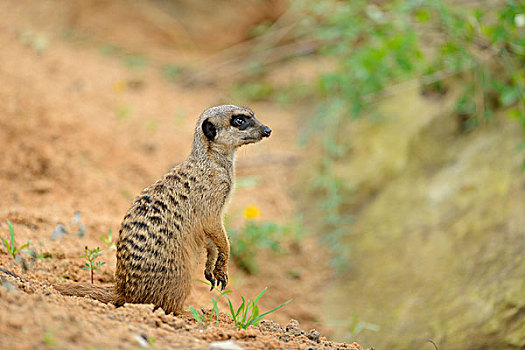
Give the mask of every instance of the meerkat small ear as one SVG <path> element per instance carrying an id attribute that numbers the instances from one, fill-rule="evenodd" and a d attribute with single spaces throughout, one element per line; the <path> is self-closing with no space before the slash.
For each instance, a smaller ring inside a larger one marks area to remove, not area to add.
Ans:
<path id="1" fill-rule="evenodd" d="M 209 139 L 207 140 L 213 141 L 215 138 L 217 134 L 217 131 L 215 126 L 211 121 L 210 123 L 209 118 L 206 118 L 202 124 L 202 128 L 204 135 Z"/>

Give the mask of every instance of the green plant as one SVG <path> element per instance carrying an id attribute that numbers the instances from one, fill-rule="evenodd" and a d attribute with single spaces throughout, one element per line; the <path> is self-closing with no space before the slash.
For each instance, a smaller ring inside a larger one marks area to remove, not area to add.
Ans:
<path id="1" fill-rule="evenodd" d="M 55 346 L 59 343 L 53 335 L 51 331 L 47 330 L 44 335 L 44 340 L 43 338 L 44 344 L 51 346 Z"/>
<path id="2" fill-rule="evenodd" d="M 145 68 L 149 65 L 149 61 L 146 58 L 139 55 L 133 54 L 128 54 L 123 57 L 125 65 L 130 68 L 133 69 L 141 69 Z"/>
<path id="3" fill-rule="evenodd" d="M 232 292 L 231 290 L 226 290 L 221 292 L 217 291 L 219 295 L 211 298 L 212 306 L 209 317 L 207 319 L 204 314 L 200 315 L 193 306 L 189 306 L 190 311 L 197 322 L 202 323 L 206 326 L 211 325 L 214 314 L 216 319 L 215 324 L 219 323 L 219 314 L 218 303 L 221 298 L 225 295 Z M 203 283 L 210 287 L 211 287 L 211 284 L 205 281 L 199 280 L 199 282 Z"/>
<path id="4" fill-rule="evenodd" d="M 175 82 L 176 80 L 180 75 L 182 70 L 180 66 L 174 64 L 170 64 L 163 67 L 162 68 L 162 74 L 165 80 L 169 82 Z"/>
<path id="5" fill-rule="evenodd" d="M 234 100 L 247 101 L 252 101 L 267 100 L 274 96 L 276 89 L 273 85 L 267 82 L 247 82 L 245 83 L 240 83 L 234 86 L 231 94 L 232 94 Z"/>
<path id="6" fill-rule="evenodd" d="M 112 229 L 109 229 L 108 234 L 107 236 L 101 235 L 100 236 L 101 240 L 105 243 L 108 249 L 112 250 L 116 250 L 116 246 L 114 242 L 113 241 Z"/>
<path id="7" fill-rule="evenodd" d="M 119 121 L 123 122 L 128 120 L 131 114 L 131 107 L 128 105 L 123 104 L 125 105 L 120 105 L 116 107 L 115 111 L 115 115 L 118 121 Z"/>
<path id="8" fill-rule="evenodd" d="M 257 257 L 262 250 L 269 249 L 274 252 L 280 252 L 285 248 L 284 242 L 294 242 L 298 240 L 302 229 L 299 218 L 285 225 L 273 222 L 260 222 L 256 220 L 260 217 L 260 209 L 256 206 L 251 205 L 244 208 L 244 224 L 240 229 L 228 228 L 228 234 L 232 243 L 230 249 L 232 259 L 236 265 L 249 274 L 254 274 L 258 272 L 259 268 L 257 261 Z"/>
<path id="9" fill-rule="evenodd" d="M 50 42 L 48 36 L 42 33 L 37 33 L 29 31 L 23 31 L 20 35 L 20 39 L 23 44 L 31 48 L 36 54 L 40 55 L 44 53 L 48 49 Z"/>
<path id="10" fill-rule="evenodd" d="M 122 49 L 121 49 L 115 45 L 111 44 L 108 43 L 101 46 L 100 51 L 101 54 L 105 56 L 113 56 L 118 55 L 122 53 Z"/>
<path id="11" fill-rule="evenodd" d="M 356 336 L 360 333 L 365 330 L 369 331 L 376 332 L 380 330 L 379 326 L 368 322 L 360 321 L 358 315 L 354 313 L 348 325 L 348 329 L 351 334 L 351 336 L 355 337 Z"/>
<path id="12" fill-rule="evenodd" d="M 82 257 L 87 259 L 87 261 L 82 269 L 89 270 L 91 274 L 91 282 L 93 285 L 94 281 L 94 271 L 99 272 L 100 267 L 101 267 L 106 263 L 104 262 L 96 262 L 95 260 L 102 255 L 100 248 L 98 247 L 94 249 L 89 249 L 87 245 L 85 247 L 85 253 Z"/>
<path id="13" fill-rule="evenodd" d="M 268 311 L 262 314 L 259 313 L 259 309 L 257 305 L 258 301 L 264 294 L 267 290 L 267 286 L 253 301 L 250 300 L 246 301 L 244 297 L 241 296 L 242 302 L 235 312 L 230 299 L 226 296 L 229 304 L 230 314 L 234 322 L 237 329 L 245 329 L 251 325 L 255 326 L 267 315 L 279 309 L 292 301 L 291 299 Z"/>
<path id="14" fill-rule="evenodd" d="M 251 221 L 247 221 L 241 230 L 229 229 L 228 233 L 232 242 L 230 249 L 232 259 L 236 265 L 249 274 L 257 273 L 259 269 L 256 259 L 261 249 L 270 249 L 273 251 L 278 251 L 280 247 L 280 243 L 277 238 L 277 234 L 280 229 L 279 225 L 275 223 L 259 223 Z"/>
<path id="15" fill-rule="evenodd" d="M 152 131 L 152 132 L 157 130 L 159 126 L 159 121 L 153 118 L 149 118 L 145 120 L 144 121 L 144 125 L 147 131 Z"/>
<path id="16" fill-rule="evenodd" d="M 15 239 L 15 234 L 14 229 L 12 223 L 8 220 L 7 220 L 10 236 L 10 241 L 6 241 L 8 240 L 2 238 L 2 242 L 14 259 L 16 259 L 17 254 L 21 252 L 22 250 L 23 249 L 28 247 L 30 243 L 30 241 L 19 247 L 16 246 Z"/>
<path id="17" fill-rule="evenodd" d="M 348 319 L 336 321 L 330 321 L 327 323 L 331 326 L 339 326 L 343 328 L 350 333 L 350 337 L 355 337 L 363 331 L 379 332 L 380 326 L 372 323 L 361 321 L 356 312 Z"/>
<path id="18" fill-rule="evenodd" d="M 469 6 L 456 2 L 414 0 L 404 1 L 371 2 L 364 0 L 347 1 L 329 0 L 325 1 L 301 0 L 291 4 L 302 19 L 297 28 L 298 35 L 315 37 L 319 45 L 318 54 L 328 58 L 333 65 L 320 74 L 316 83 L 317 108 L 309 128 L 318 140 L 316 144 L 320 160 L 316 176 L 308 185 L 316 199 L 315 210 L 320 213 L 321 223 L 317 229 L 324 231 L 323 238 L 334 253 L 334 263 L 341 267 L 349 267 L 347 252 L 343 239 L 348 234 L 347 225 L 352 219 L 344 206 L 351 200 L 352 190 L 333 172 L 334 164 L 347 157 L 351 148 L 342 126 L 357 117 L 379 115 L 375 107 L 383 96 L 395 94 L 419 84 L 424 92 L 434 91 L 445 93 L 450 84 L 455 90 L 457 118 L 460 132 L 472 131 L 481 123 L 490 121 L 496 109 L 506 109 L 509 115 L 517 119 L 525 132 L 525 50 L 524 21 L 525 2 L 512 0 Z"/>

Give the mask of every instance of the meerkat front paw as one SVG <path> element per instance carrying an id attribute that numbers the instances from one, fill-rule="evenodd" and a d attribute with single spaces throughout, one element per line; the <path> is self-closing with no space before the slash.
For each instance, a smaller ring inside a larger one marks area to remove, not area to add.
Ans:
<path id="1" fill-rule="evenodd" d="M 226 286 L 228 283 L 228 277 L 227 273 L 224 268 L 218 269 L 216 268 L 214 271 L 214 275 L 217 280 L 217 286 L 218 288 L 220 284 L 221 286 L 221 290 L 224 290 Z"/>
<path id="2" fill-rule="evenodd" d="M 226 264 L 227 260 L 225 254 L 223 253 L 219 253 L 215 266 L 213 273 L 213 274 L 217 281 L 217 287 L 219 287 L 219 283 L 221 286 L 221 290 L 224 290 L 228 282 L 227 268 Z"/>

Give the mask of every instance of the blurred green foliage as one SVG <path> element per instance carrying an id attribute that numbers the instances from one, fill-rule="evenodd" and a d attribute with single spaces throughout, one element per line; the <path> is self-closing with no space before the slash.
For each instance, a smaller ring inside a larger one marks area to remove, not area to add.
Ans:
<path id="1" fill-rule="evenodd" d="M 392 1 L 379 3 L 359 1 L 343 1 L 303 2 L 311 5 L 307 11 L 312 21 L 316 23 L 315 33 L 322 44 L 322 54 L 334 57 L 337 63 L 337 69 L 320 76 L 318 90 L 325 101 L 319 106 L 326 126 L 335 125 L 333 119 L 358 116 L 371 109 L 371 102 L 387 88 L 410 78 L 420 77 L 422 84 L 439 82 L 455 74 L 463 73 L 463 96 L 458 102 L 458 111 L 474 118 L 489 115 L 494 108 L 514 106 L 521 99 L 521 113 L 525 102 L 523 66 L 525 62 L 525 29 L 520 19 L 525 13 L 525 2 L 509 1 L 474 7 L 455 7 L 440 0 L 426 1 Z M 481 97 L 483 104 L 475 100 Z"/>
<path id="2" fill-rule="evenodd" d="M 259 268 L 257 259 L 261 252 L 265 250 L 269 250 L 276 253 L 284 252 L 290 244 L 296 244 L 300 237 L 302 230 L 298 219 L 286 225 L 282 225 L 274 222 L 261 222 L 249 219 L 246 219 L 243 226 L 237 229 L 231 228 L 227 229 L 231 242 L 230 251 L 233 262 L 240 268 L 249 274 L 258 274 Z"/>
<path id="3" fill-rule="evenodd" d="M 234 86 L 231 92 L 232 99 L 236 100 L 245 101 L 247 100 L 252 101 L 258 101 L 267 100 L 274 96 L 276 91 L 275 87 L 271 84 L 267 82 L 259 81 L 249 82 L 239 83 Z"/>
<path id="4" fill-rule="evenodd" d="M 162 67 L 162 74 L 165 80 L 171 82 L 175 82 L 179 77 L 181 73 L 182 69 L 181 67 L 175 64 L 169 64 Z"/>
<path id="5" fill-rule="evenodd" d="M 321 163 L 317 176 L 310 185 L 316 193 L 323 222 L 324 239 L 335 253 L 335 266 L 348 267 L 348 257 L 342 255 L 341 238 L 348 232 L 343 226 L 352 219 L 341 209 L 346 200 L 343 194 L 351 191 L 333 174 L 333 163 L 348 154 L 340 126 L 352 118 L 375 114 L 374 105 L 381 96 L 402 92 L 403 84 L 419 83 L 423 93 L 446 93 L 449 84 L 459 91 L 455 107 L 460 132 L 472 131 L 482 120 L 489 120 L 496 109 L 507 108 L 510 115 L 518 119 L 525 130 L 525 2 L 510 0 L 499 2 L 469 4 L 460 2 L 451 3 L 439 0 L 383 1 L 343 1 L 329 0 L 320 2 L 305 0 L 292 3 L 302 19 L 299 30 L 315 36 L 321 45 L 320 54 L 334 62 L 335 68 L 321 75 L 317 82 L 318 107 L 311 129 L 321 136 Z"/>

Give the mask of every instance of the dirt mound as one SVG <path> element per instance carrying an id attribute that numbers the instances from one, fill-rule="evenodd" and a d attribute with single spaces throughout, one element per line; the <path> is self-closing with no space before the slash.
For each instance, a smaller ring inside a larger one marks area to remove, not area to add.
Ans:
<path id="1" fill-rule="evenodd" d="M 135 347 L 150 348 L 183 348 L 187 349 L 204 348 L 209 345 L 209 349 L 218 348 L 225 343 L 238 348 L 263 349 L 319 349 L 323 348 L 352 349 L 363 349 L 357 344 L 331 343 L 314 329 L 306 332 L 301 329 L 298 322 L 293 320 L 284 328 L 272 321 L 262 321 L 259 326 L 240 330 L 236 329 L 230 317 L 221 313 L 219 321 L 207 326 L 196 322 L 192 317 L 167 315 L 160 309 L 155 310 L 154 305 L 134 304 L 126 304 L 122 307 L 118 308 L 85 298 L 65 298 L 47 284 L 11 276 L 10 272 L 1 270 L 0 305 L 2 311 L 0 319 L 4 333 L 11 336 L 0 338 L 0 347 L 22 349 L 47 348 L 57 346 L 70 349 L 84 349 L 90 346 L 127 349 Z M 30 317 L 31 314 L 46 315 L 46 317 Z M 67 307 L 70 313 L 64 313 L 63 307 Z M 18 341 L 13 345 L 13 338 Z M 203 310 L 207 314 L 211 310 Z"/>

